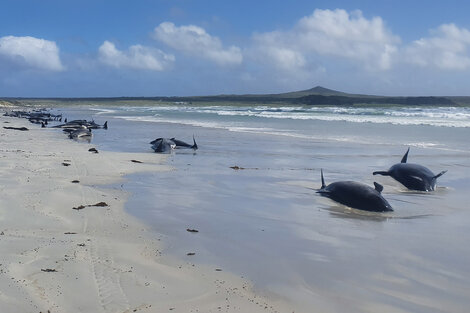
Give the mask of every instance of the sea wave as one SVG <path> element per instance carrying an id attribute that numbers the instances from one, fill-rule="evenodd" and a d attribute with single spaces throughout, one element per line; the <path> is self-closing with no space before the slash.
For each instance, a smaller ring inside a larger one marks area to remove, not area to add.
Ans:
<path id="1" fill-rule="evenodd" d="M 329 135 L 322 134 L 320 135 L 302 133 L 286 129 L 278 129 L 266 127 L 253 127 L 243 126 L 212 121 L 188 120 L 169 120 L 151 116 L 129 116 L 117 116 L 117 118 L 124 119 L 130 121 L 144 122 L 165 123 L 186 125 L 198 127 L 227 130 L 233 132 L 258 134 L 280 136 L 322 142 L 326 141 L 343 142 L 351 142 L 363 144 L 370 144 L 369 140 L 359 136 Z M 428 148 L 430 147 L 445 150 L 441 144 L 433 142 L 410 142 L 405 145 L 424 148 Z M 388 144 L 384 142 L 380 142 L 383 144 Z"/>
<path id="2" fill-rule="evenodd" d="M 130 107 L 119 108 L 123 114 L 133 114 L 152 117 L 159 116 L 168 118 L 164 121 L 181 120 L 178 114 L 188 114 L 197 119 L 197 115 L 208 117 L 217 116 L 240 118 L 288 119 L 293 120 L 307 120 L 340 121 L 358 123 L 382 123 L 400 125 L 424 125 L 446 127 L 470 127 L 470 108 L 450 107 L 412 107 L 408 108 L 400 107 L 375 108 L 367 107 L 315 107 L 293 106 L 278 107 L 262 106 L 200 106 L 176 105 L 174 106 Z M 101 114 L 110 113 L 116 113 L 115 110 L 102 109 Z"/>
<path id="3" fill-rule="evenodd" d="M 94 114 L 98 115 L 107 114 L 113 114 L 117 112 L 117 110 L 116 109 L 112 109 L 102 108 L 91 107 L 90 110 L 94 111 L 98 111 Z"/>

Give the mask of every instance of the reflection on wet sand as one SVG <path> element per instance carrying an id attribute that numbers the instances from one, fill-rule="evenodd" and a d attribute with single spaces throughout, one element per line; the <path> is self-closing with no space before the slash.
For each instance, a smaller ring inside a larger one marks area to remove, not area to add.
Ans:
<path id="1" fill-rule="evenodd" d="M 433 214 L 424 214 L 416 215 L 402 216 L 397 213 L 390 212 L 384 213 L 380 213 L 368 212 L 350 208 L 343 206 L 334 206 L 323 208 L 328 211 L 332 217 L 337 218 L 341 218 L 356 219 L 368 221 L 378 221 L 378 222 L 391 220 L 394 219 L 411 219 L 424 218 L 434 216 Z"/>
<path id="2" fill-rule="evenodd" d="M 182 153 L 168 155 L 168 162 L 175 170 L 157 175 L 137 175 L 130 177 L 124 188 L 133 194 L 128 204 L 128 210 L 148 223 L 156 231 L 165 235 L 166 253 L 179 257 L 195 251 L 190 262 L 210 264 L 249 278 L 260 291 L 290 300 L 296 312 L 419 312 L 467 312 L 470 305 L 470 247 L 467 242 L 470 231 L 470 212 L 467 208 L 470 185 L 470 151 L 468 147 L 468 129 L 410 125 L 372 124 L 355 124 L 344 122 L 309 122 L 274 119 L 236 120 L 238 127 L 275 130 L 268 134 L 211 128 L 211 123 L 230 124 L 229 117 L 218 117 L 213 120 L 194 112 L 189 116 L 185 113 L 177 118 L 206 122 L 207 127 L 196 127 L 191 124 L 152 122 L 153 116 L 130 120 L 112 119 L 117 132 L 108 132 L 95 139 L 108 148 L 130 147 L 134 151 L 148 146 L 148 134 L 169 134 L 179 136 L 195 133 L 200 140 L 198 154 Z M 328 169 L 329 181 L 352 180 L 371 185 L 375 180 L 384 186 L 383 195 L 396 211 L 387 213 L 373 213 L 350 209 L 314 193 L 321 185 L 319 168 Z M 439 178 L 437 190 L 431 192 L 411 192 L 389 177 L 372 177 L 372 171 L 388 167 L 401 157 L 409 142 L 413 148 L 413 161 L 434 169 L 448 169 L 447 174 Z M 277 129 L 301 134 L 305 137 L 292 137 L 275 134 Z M 188 236 L 187 227 L 199 230 L 198 236 Z M 235 165 L 246 170 L 232 170 Z M 125 116 L 134 114 L 127 109 Z M 131 139 L 120 136 L 125 132 Z"/>

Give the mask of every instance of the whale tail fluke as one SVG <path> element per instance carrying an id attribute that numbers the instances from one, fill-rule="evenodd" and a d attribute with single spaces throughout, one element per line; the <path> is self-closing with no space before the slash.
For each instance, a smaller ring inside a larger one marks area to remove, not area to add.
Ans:
<path id="1" fill-rule="evenodd" d="M 390 176 L 389 172 L 387 171 L 376 171 L 372 173 L 374 174 L 372 175 L 377 175 Z"/>
<path id="2" fill-rule="evenodd" d="M 159 144 L 153 147 L 153 148 L 155 152 L 164 152 L 163 140 L 162 140 L 158 143 Z"/>
<path id="3" fill-rule="evenodd" d="M 443 171 L 433 177 L 435 179 L 436 179 L 441 176 L 447 172 L 447 170 Z"/>
<path id="4" fill-rule="evenodd" d="M 407 159 L 410 148 L 408 148 L 406 153 L 405 154 L 402 158 L 401 163 L 406 163 L 407 161 Z"/>
<path id="5" fill-rule="evenodd" d="M 155 144 L 159 141 L 163 139 L 164 138 L 158 138 L 154 140 L 149 143 L 153 145 Z"/>

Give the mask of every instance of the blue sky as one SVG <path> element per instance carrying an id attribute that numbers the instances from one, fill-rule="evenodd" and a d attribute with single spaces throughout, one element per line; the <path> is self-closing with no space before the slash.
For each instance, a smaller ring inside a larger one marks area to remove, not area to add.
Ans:
<path id="1" fill-rule="evenodd" d="M 306 89 L 319 85 L 346 92 L 391 95 L 470 95 L 470 20 L 467 16 L 470 11 L 470 4 L 466 1 L 292 1 L 259 0 L 255 1 L 160 0 L 108 1 L 67 0 L 46 1 L 0 0 L 0 97 L 63 97 L 207 95 L 216 94 L 273 93 Z"/>

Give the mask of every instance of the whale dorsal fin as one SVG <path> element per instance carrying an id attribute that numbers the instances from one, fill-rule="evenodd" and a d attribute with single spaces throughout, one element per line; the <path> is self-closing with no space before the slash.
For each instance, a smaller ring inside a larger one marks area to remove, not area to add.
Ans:
<path id="1" fill-rule="evenodd" d="M 321 189 L 324 189 L 326 186 L 324 181 L 323 172 L 321 168 L 321 180 L 322 184 Z"/>
<path id="2" fill-rule="evenodd" d="M 407 152 L 406 152 L 401 161 L 401 163 L 406 163 L 407 161 L 407 159 L 410 148 L 408 148 Z"/>
<path id="3" fill-rule="evenodd" d="M 379 192 L 380 194 L 383 190 L 383 186 L 380 184 L 376 182 L 374 182 L 375 190 Z"/>
<path id="4" fill-rule="evenodd" d="M 198 149 L 198 146 L 195 140 L 194 133 L 193 135 L 193 146 L 191 148 L 195 150 Z"/>

